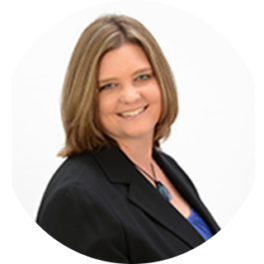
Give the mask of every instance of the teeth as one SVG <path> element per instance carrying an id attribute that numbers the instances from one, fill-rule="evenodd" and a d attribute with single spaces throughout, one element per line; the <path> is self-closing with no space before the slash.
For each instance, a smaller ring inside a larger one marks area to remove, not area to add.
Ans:
<path id="1" fill-rule="evenodd" d="M 143 107 L 134 111 L 129 112 L 121 113 L 122 116 L 132 116 L 137 114 L 143 111 L 145 107 Z"/>

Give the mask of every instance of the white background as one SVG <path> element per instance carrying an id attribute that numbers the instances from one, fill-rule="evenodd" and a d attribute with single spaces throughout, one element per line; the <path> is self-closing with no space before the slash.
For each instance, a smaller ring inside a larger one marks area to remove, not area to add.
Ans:
<path id="1" fill-rule="evenodd" d="M 63 145 L 64 135 L 60 118 L 60 97 L 63 81 L 70 56 L 83 29 L 101 14 L 116 12 L 133 16 L 147 26 L 157 39 L 170 63 L 178 87 L 179 107 L 180 111 L 169 138 L 162 146 L 163 150 L 171 155 L 189 175 L 197 187 L 201 197 L 222 228 L 233 217 L 245 199 L 254 181 L 254 83 L 248 70 L 234 48 L 215 30 L 201 20 L 185 12 L 167 5 L 144 1 L 132 2 L 116 1 L 108 5 L 102 4 L 79 12 L 60 22 L 49 30 L 33 45 L 20 62 L 13 77 L 13 175 L 12 179 L 13 187 L 22 204 L 32 217 L 35 218 L 42 196 L 51 177 L 63 161 L 55 155 Z M 145 13 L 151 6 L 151 12 Z"/>

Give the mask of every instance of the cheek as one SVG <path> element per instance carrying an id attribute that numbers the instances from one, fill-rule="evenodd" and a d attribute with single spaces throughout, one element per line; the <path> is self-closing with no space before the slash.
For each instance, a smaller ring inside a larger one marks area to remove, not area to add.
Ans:
<path id="1" fill-rule="evenodd" d="M 113 105 L 109 99 L 105 97 L 102 96 L 101 99 L 99 96 L 98 104 L 98 108 L 99 116 L 104 116 L 111 113 L 112 109 L 113 109 Z"/>
<path id="2" fill-rule="evenodd" d="M 113 98 L 101 97 L 103 98 L 99 98 L 98 103 L 98 115 L 99 121 L 103 126 L 107 126 L 108 123 L 111 122 L 112 118 L 115 113 L 116 108 L 115 101 Z"/>
<path id="3" fill-rule="evenodd" d="M 148 95 L 149 101 L 154 104 L 158 107 L 158 106 L 161 107 L 162 101 L 162 96 L 161 91 L 159 87 L 155 87 L 151 89 L 150 88 Z"/>

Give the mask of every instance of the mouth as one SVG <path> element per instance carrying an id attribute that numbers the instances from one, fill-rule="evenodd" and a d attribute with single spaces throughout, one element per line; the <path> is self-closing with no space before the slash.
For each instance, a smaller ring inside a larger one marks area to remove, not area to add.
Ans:
<path id="1" fill-rule="evenodd" d="M 141 115 L 148 107 L 148 105 L 137 109 L 133 111 L 126 112 L 120 113 L 118 113 L 118 116 L 125 118 L 131 118 Z"/>
<path id="2" fill-rule="evenodd" d="M 120 114 L 116 114 L 119 116 L 123 118 L 124 119 L 132 119 L 136 117 L 138 117 L 145 113 L 147 108 L 148 108 L 149 105 L 146 105 L 142 111 L 137 114 L 130 116 L 124 116 Z"/>

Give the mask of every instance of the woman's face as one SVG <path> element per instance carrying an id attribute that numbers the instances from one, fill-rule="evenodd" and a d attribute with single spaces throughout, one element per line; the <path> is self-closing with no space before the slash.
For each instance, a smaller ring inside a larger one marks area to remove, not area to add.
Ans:
<path id="1" fill-rule="evenodd" d="M 139 46 L 130 43 L 122 46 L 105 54 L 102 58 L 99 65 L 98 80 L 98 113 L 99 121 L 105 133 L 109 136 L 117 141 L 145 138 L 152 138 L 155 126 L 159 119 L 161 113 L 162 103 L 160 87 L 154 75 L 150 64 L 144 52 Z"/>

